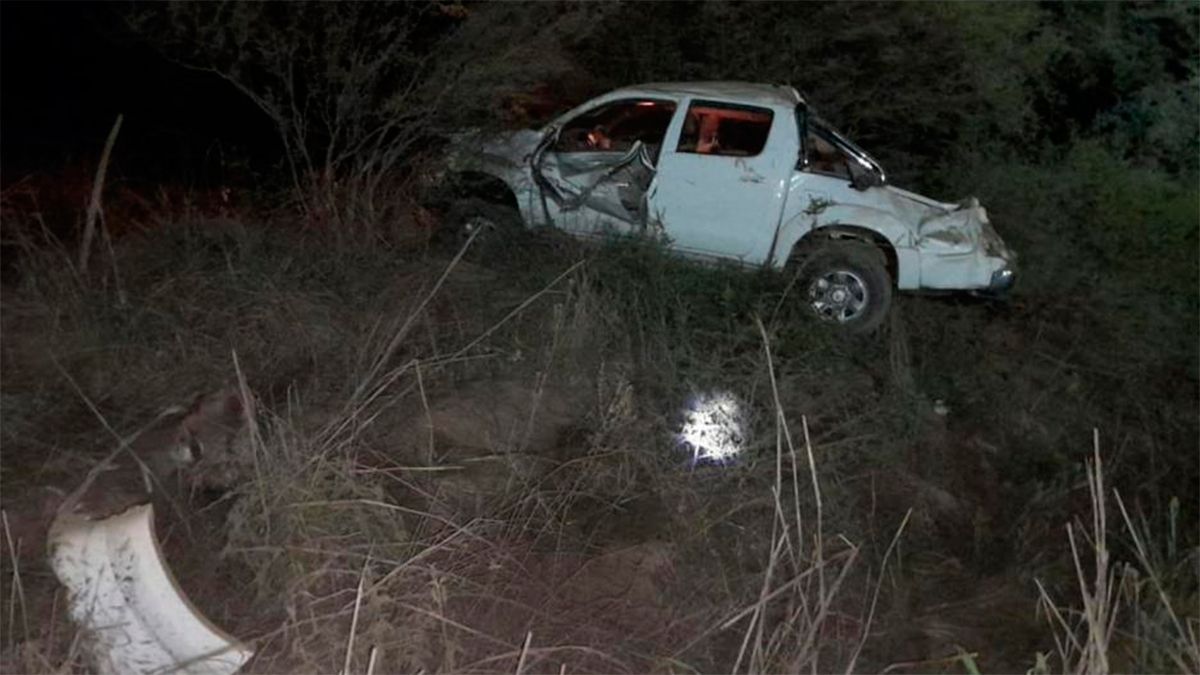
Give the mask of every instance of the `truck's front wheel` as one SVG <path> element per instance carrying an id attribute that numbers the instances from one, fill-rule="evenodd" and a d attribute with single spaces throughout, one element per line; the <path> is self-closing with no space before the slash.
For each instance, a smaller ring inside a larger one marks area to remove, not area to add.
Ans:
<path id="1" fill-rule="evenodd" d="M 506 244 L 511 244 L 525 230 L 520 215 L 513 207 L 476 198 L 463 198 L 453 203 L 446 215 L 444 224 L 439 238 L 444 245 L 458 249 L 473 237 L 472 249 L 478 253 L 504 248 Z"/>
<path id="2" fill-rule="evenodd" d="M 892 283 L 883 253 L 873 245 L 855 240 L 829 240 L 818 244 L 808 250 L 795 264 L 796 290 L 809 311 L 822 320 L 838 324 L 851 332 L 868 332 L 877 328 L 886 316 L 892 300 Z"/>

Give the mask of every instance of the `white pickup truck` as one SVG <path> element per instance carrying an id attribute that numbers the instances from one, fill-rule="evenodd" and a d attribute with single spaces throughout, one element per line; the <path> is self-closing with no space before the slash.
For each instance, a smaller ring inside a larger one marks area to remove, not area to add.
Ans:
<path id="1" fill-rule="evenodd" d="M 923 289 L 1003 292 L 1013 285 L 1015 258 L 990 224 L 986 212 L 973 197 L 955 204 L 937 201 L 888 185 L 883 169 L 872 157 L 814 114 L 794 88 L 741 82 L 692 82 L 639 85 L 612 91 L 568 111 L 541 130 L 523 130 L 500 137 L 460 143 L 452 158 L 460 198 L 447 215 L 453 232 L 469 234 L 481 228 L 502 232 L 505 228 L 553 226 L 580 237 L 604 237 L 613 233 L 658 235 L 684 256 L 735 261 L 744 265 L 785 270 L 796 276 L 800 297 L 817 316 L 857 331 L 877 328 L 889 309 L 893 290 Z"/>

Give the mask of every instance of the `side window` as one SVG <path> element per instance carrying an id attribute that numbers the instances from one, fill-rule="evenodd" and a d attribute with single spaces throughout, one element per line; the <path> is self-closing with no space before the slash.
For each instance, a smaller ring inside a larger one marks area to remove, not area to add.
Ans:
<path id="1" fill-rule="evenodd" d="M 727 156 L 754 156 L 760 154 L 765 146 L 773 118 L 773 112 L 769 109 L 712 102 L 694 101 L 689 107 L 677 150 L 678 152 Z"/>
<path id="2" fill-rule="evenodd" d="M 579 115 L 565 124 L 554 147 L 554 151 L 562 153 L 583 152 L 627 152 L 639 140 L 648 147 L 652 156 L 656 155 L 676 108 L 674 102 L 648 99 L 615 101 Z"/>
<path id="3" fill-rule="evenodd" d="M 806 148 L 807 170 L 816 173 L 834 176 L 850 180 L 849 159 L 843 151 L 822 135 L 814 132 L 810 129 L 806 139 Z"/>

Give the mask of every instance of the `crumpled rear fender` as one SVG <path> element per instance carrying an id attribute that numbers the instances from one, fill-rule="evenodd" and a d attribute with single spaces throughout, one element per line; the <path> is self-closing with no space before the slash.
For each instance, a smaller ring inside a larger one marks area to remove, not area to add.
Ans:
<path id="1" fill-rule="evenodd" d="M 920 287 L 932 289 L 986 289 L 994 283 L 994 275 L 1002 269 L 1011 269 L 1016 259 L 990 224 L 986 211 L 975 198 L 969 198 L 953 211 L 924 220 L 920 225 L 916 244 L 920 254 Z"/>

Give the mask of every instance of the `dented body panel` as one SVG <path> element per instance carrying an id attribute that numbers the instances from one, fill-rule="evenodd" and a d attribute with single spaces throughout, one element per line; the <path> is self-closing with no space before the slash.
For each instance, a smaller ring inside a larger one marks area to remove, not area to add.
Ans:
<path id="1" fill-rule="evenodd" d="M 453 164 L 499 178 L 511 189 L 524 222 L 531 227 L 553 226 L 584 238 L 644 233 L 663 237 L 674 251 L 689 257 L 726 260 L 753 267 L 784 268 L 806 240 L 824 235 L 863 238 L 889 250 L 895 286 L 902 290 L 1004 290 L 1012 284 L 1015 258 L 991 225 L 986 212 L 973 197 L 957 203 L 940 202 L 887 184 L 881 167 L 868 154 L 813 115 L 794 88 L 738 82 L 645 84 L 613 91 L 568 111 L 541 130 L 526 130 L 471 146 L 461 144 Z"/>
<path id="2" fill-rule="evenodd" d="M 74 512 L 61 513 L 53 523 L 49 536 L 52 569 L 68 591 L 68 604 L 72 620 L 85 631 L 85 641 L 94 669 L 101 674 L 123 675 L 130 673 L 182 673 L 188 675 L 234 675 L 252 656 L 254 652 L 215 627 L 187 599 L 165 563 L 154 529 L 152 505 L 142 504 L 108 517 L 92 519 Z"/>

